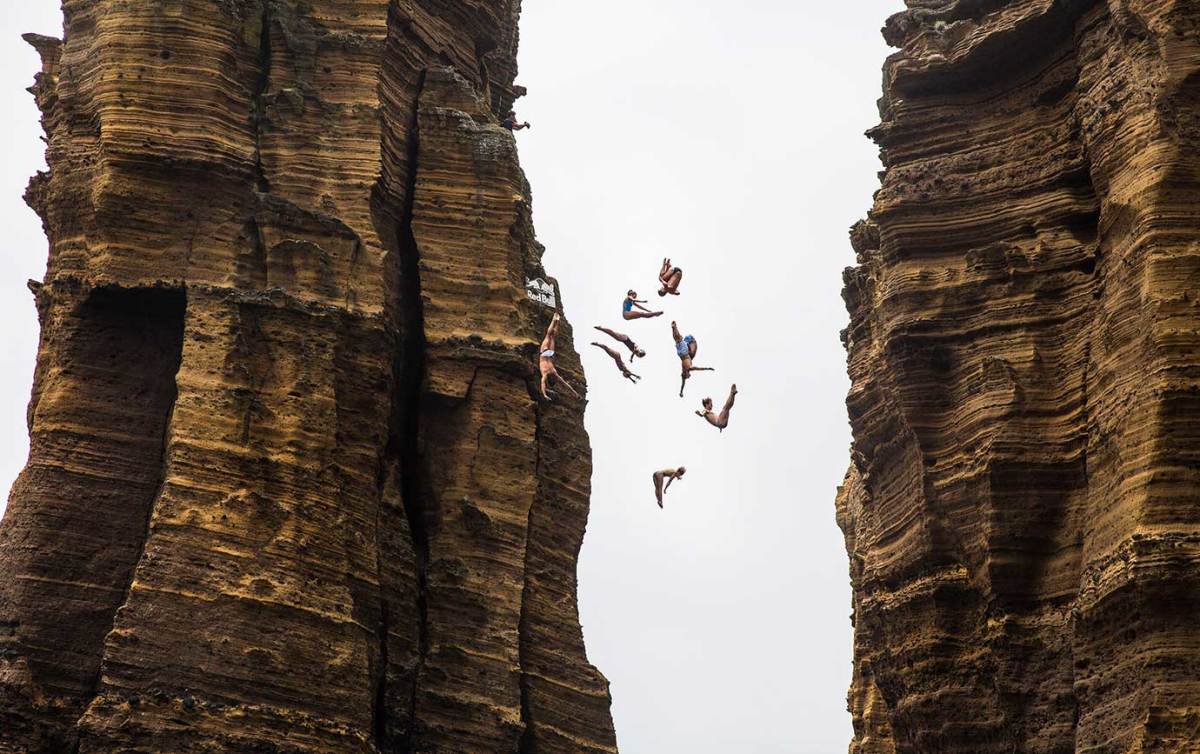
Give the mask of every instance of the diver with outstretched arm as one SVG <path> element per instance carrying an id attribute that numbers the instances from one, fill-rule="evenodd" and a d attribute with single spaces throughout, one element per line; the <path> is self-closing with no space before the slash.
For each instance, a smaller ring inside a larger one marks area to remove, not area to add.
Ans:
<path id="1" fill-rule="evenodd" d="M 680 397 L 682 398 L 687 381 L 693 371 L 715 371 L 714 368 L 694 366 L 693 360 L 698 350 L 698 342 L 692 335 L 682 336 L 675 321 L 671 323 L 673 337 L 675 341 L 677 354 L 681 361 L 681 382 Z"/>
<path id="2" fill-rule="evenodd" d="M 655 472 L 653 475 L 657 503 L 660 508 L 664 508 L 663 501 L 663 497 L 672 482 L 683 477 L 686 472 L 686 468 L 681 466 L 676 469 L 668 469 Z"/>
<path id="3" fill-rule="evenodd" d="M 633 373 L 627 368 L 620 353 L 607 346 L 597 342 L 591 344 L 602 349 L 615 361 L 618 368 L 625 378 L 636 384 L 641 378 L 641 376 Z"/>
<path id="4" fill-rule="evenodd" d="M 722 431 L 728 426 L 731 411 L 738 391 L 735 383 L 731 388 L 727 400 L 723 408 L 718 415 L 713 412 L 713 402 L 711 398 L 707 397 L 702 400 L 703 411 L 697 409 L 696 414 L 707 421 L 713 426 Z"/>
<path id="5" fill-rule="evenodd" d="M 505 128 L 511 131 L 517 131 L 531 128 L 530 122 L 518 122 L 515 111 L 510 110 L 502 120 L 501 125 Z"/>
<path id="6" fill-rule="evenodd" d="M 660 311 L 653 311 L 642 305 L 648 302 L 637 298 L 637 293 L 633 290 L 629 290 L 623 304 L 623 311 L 622 315 L 625 320 L 631 320 L 643 318 L 650 318 L 662 316 L 664 312 Z"/>
<path id="7" fill-rule="evenodd" d="M 552 400 L 547 392 L 549 378 L 554 377 L 563 385 L 577 398 L 581 397 L 577 391 L 558 373 L 554 361 L 556 355 L 555 348 L 555 342 L 561 318 L 557 311 L 553 317 L 542 342 L 539 353 L 539 366 L 541 373 L 541 395 L 547 400 Z"/>

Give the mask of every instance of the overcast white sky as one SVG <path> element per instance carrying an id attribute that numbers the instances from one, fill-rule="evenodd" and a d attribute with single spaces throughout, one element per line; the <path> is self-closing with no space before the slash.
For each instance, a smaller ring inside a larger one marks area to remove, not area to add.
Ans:
<path id="1" fill-rule="evenodd" d="M 832 502 L 848 461 L 844 354 L 837 336 L 846 319 L 840 295 L 842 268 L 854 262 L 845 232 L 869 207 L 880 163 L 862 132 L 875 124 L 885 46 L 877 30 L 902 0 L 820 3 L 792 0 L 524 0 L 520 83 L 531 89 L 517 111 L 535 127 L 519 134 L 523 162 L 534 190 L 535 222 L 585 357 L 592 391 L 588 419 L 595 457 L 592 517 L 580 565 L 582 616 L 591 659 L 611 678 L 619 743 L 624 754 L 824 754 L 843 750 L 852 735 L 844 698 L 852 667 L 847 564 Z M 37 343 L 36 312 L 24 281 L 43 276 L 47 248 L 37 218 L 20 199 L 29 176 L 44 165 L 36 109 L 26 92 L 39 63 L 20 32 L 61 33 L 57 2 L 0 4 L 0 222 L 7 232 L 0 248 L 0 306 L 8 341 L 0 353 L 0 489 L 9 487 L 27 457 L 25 413 Z M 637 387 L 621 379 L 608 357 L 588 345 L 598 323 L 632 334 L 651 353 L 633 369 L 646 377 Z M 699 339 L 698 363 L 719 368 L 692 379 L 685 401 L 678 399 L 678 366 L 669 332 L 670 318 Z M 691 413 L 706 394 L 721 404 L 732 380 L 741 390 L 730 427 L 722 436 Z M 661 319 L 627 323 L 620 319 L 620 301 L 629 287 L 669 309 Z M 683 296 L 666 300 L 654 296 L 656 269 L 665 255 L 684 268 Z M 669 491 L 665 512 L 654 506 L 651 471 L 682 464 L 691 472 Z"/>

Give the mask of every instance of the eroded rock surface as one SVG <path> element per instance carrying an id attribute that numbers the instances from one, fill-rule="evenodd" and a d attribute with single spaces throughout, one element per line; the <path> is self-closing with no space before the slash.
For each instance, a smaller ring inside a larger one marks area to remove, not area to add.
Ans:
<path id="1" fill-rule="evenodd" d="M 50 171 L 33 179 L 27 198 L 43 217 L 50 244 L 49 272 L 35 290 L 43 332 L 29 417 L 33 448 L 0 531 L 0 752 L 615 752 L 607 682 L 586 660 L 576 606 L 575 566 L 587 518 L 591 467 L 581 402 L 562 395 L 549 404 L 534 399 L 537 346 L 553 311 L 525 296 L 526 279 L 546 278 L 514 141 L 496 117 L 513 103 L 519 0 L 64 0 L 65 39 L 29 37 L 45 61 L 33 90 L 44 115 Z M 582 385 L 582 368 L 565 325 L 558 367 Z"/>
<path id="2" fill-rule="evenodd" d="M 870 218 L 852 232 L 860 265 L 846 273 L 853 464 L 837 503 L 847 541 L 855 594 L 856 670 L 849 701 L 857 733 L 852 753 L 1200 752 L 1200 201 L 1200 5 L 1184 0 L 948 0 L 916 3 L 889 21 L 884 34 L 901 49 L 886 64 L 881 125 L 873 131 L 886 167 Z"/>

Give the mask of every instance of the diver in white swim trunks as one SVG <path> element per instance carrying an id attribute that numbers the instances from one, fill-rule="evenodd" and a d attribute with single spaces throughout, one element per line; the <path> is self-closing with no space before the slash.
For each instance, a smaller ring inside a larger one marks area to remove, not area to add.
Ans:
<path id="1" fill-rule="evenodd" d="M 553 376 L 577 398 L 581 397 L 575 390 L 558 372 L 554 363 L 555 353 L 555 341 L 561 319 L 559 314 L 555 313 L 540 347 L 539 358 L 539 366 L 541 373 L 541 394 L 547 400 L 551 400 L 547 390 L 549 379 Z"/>

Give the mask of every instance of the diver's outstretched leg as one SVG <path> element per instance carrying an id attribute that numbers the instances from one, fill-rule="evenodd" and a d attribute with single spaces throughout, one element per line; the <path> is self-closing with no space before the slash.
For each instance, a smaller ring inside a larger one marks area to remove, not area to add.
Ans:
<path id="1" fill-rule="evenodd" d="M 735 383 L 731 388 L 729 395 L 723 409 L 718 416 L 718 425 L 720 429 L 727 428 L 730 416 L 730 412 L 734 404 L 737 393 L 737 388 Z"/>
<path id="2" fill-rule="evenodd" d="M 619 360 L 621 356 L 618 352 L 603 344 L 596 342 L 592 342 L 591 345 L 595 346 L 601 349 L 606 352 L 609 356 L 615 360 Z"/>
<path id="3" fill-rule="evenodd" d="M 647 312 L 636 310 L 632 310 L 623 313 L 623 319 L 630 320 L 644 318 L 653 318 L 661 316 L 665 313 L 661 311 L 653 312 Z"/>
<path id="4" fill-rule="evenodd" d="M 581 395 L 555 370 L 554 375 L 559 382 L 564 386 L 577 398 L 581 399 Z"/>
<path id="5" fill-rule="evenodd" d="M 555 351 L 555 342 L 560 322 L 560 315 L 556 312 L 554 315 L 545 335 L 541 345 L 541 352 L 543 353 L 548 350 Z"/>

